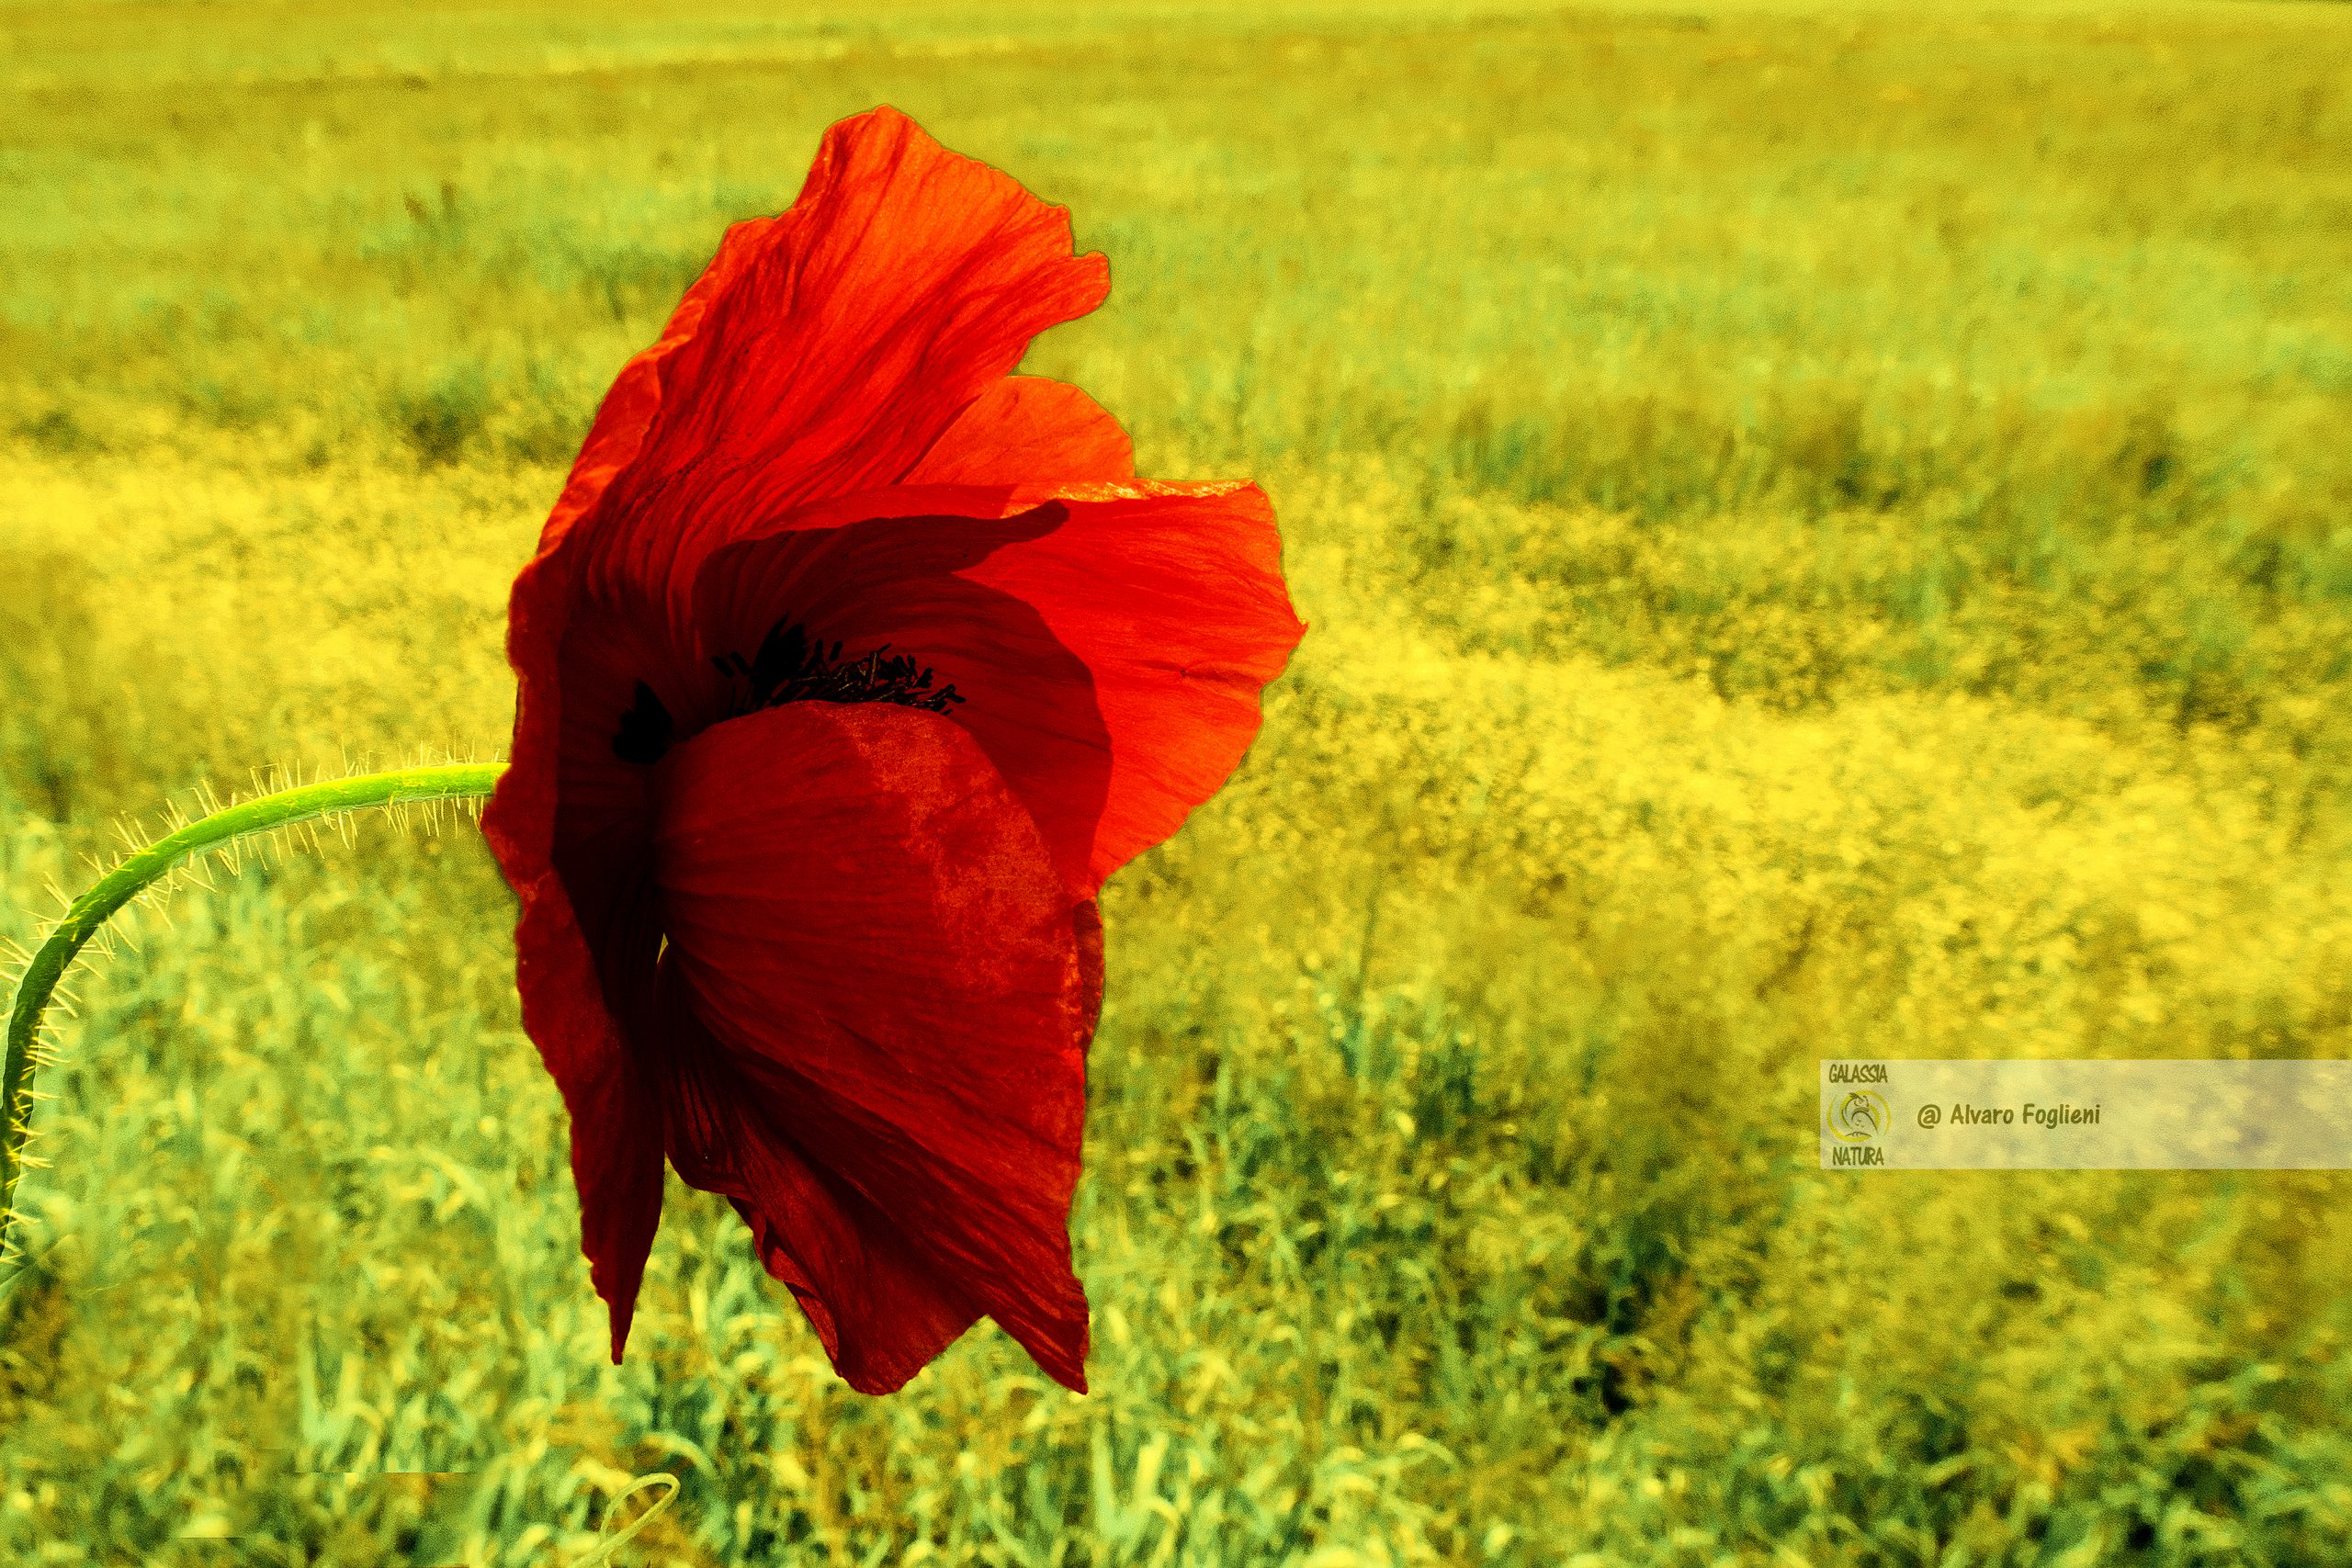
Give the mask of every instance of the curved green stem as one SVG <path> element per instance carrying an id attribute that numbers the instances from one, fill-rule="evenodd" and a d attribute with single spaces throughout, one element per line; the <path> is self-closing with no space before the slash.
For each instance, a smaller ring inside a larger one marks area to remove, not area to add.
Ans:
<path id="1" fill-rule="evenodd" d="M 32 1048 L 42 1014 L 74 955 L 119 908 L 188 857 L 245 837 L 324 816 L 371 807 L 488 795 L 507 765 L 492 761 L 402 769 L 311 784 L 245 801 L 183 827 L 127 858 L 73 902 L 65 915 L 34 955 L 19 984 L 7 1030 L 5 1064 L 0 1064 L 0 1250 L 4 1248 L 15 1218 L 13 1198 L 24 1163 L 32 1091 Z"/>
<path id="2" fill-rule="evenodd" d="M 635 1495 L 650 1488 L 667 1487 L 656 1501 L 616 1535 L 608 1536 L 587 1555 L 572 1564 L 572 1568 L 596 1568 L 611 1560 L 619 1548 L 652 1522 L 653 1518 L 664 1511 L 678 1494 L 679 1483 L 673 1475 L 659 1472 L 639 1476 L 609 1502 L 603 1529 L 609 1530 L 623 1504 Z"/>

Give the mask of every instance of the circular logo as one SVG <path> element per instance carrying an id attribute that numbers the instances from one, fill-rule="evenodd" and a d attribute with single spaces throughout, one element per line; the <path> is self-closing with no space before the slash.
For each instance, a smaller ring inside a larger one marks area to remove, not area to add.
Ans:
<path id="1" fill-rule="evenodd" d="M 1856 1144 L 1869 1142 L 1892 1127 L 1891 1112 L 1886 1101 L 1875 1092 L 1858 1089 L 1850 1091 L 1837 1102 L 1829 1114 L 1829 1130 L 1833 1135 L 1844 1143 Z"/>

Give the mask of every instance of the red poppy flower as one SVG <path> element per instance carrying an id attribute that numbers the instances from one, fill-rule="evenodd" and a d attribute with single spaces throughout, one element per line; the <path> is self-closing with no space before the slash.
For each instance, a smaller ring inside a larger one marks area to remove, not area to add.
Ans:
<path id="1" fill-rule="evenodd" d="M 1272 511 L 1255 486 L 1138 481 L 1121 427 L 1077 389 L 1010 373 L 1035 333 L 1093 310 L 1108 290 L 1104 258 L 1073 254 L 1068 215 L 885 108 L 832 126 L 791 209 L 733 227 L 656 344 L 621 371 L 512 597 L 508 649 L 520 683 L 512 763 L 483 818 L 490 843 L 519 897 L 518 975 L 525 1022 L 569 1106 L 584 1248 L 620 1355 L 661 1206 L 664 1155 L 687 1183 L 728 1196 L 849 1383 L 870 1393 L 896 1389 L 980 1316 L 992 1316 L 1057 1381 L 1082 1390 L 1087 1313 L 1067 1240 L 1083 1115 L 1083 1060 L 1102 996 L 1100 885 L 1220 787 L 1260 727 L 1259 698 L 1304 631 L 1286 600 Z"/>

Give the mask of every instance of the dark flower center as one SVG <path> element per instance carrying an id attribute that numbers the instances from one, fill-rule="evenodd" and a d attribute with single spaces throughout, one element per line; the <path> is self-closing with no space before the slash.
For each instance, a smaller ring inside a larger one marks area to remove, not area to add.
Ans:
<path id="1" fill-rule="evenodd" d="M 965 700 L 950 683 L 933 690 L 934 671 L 905 655 L 891 655 L 887 643 L 856 659 L 842 660 L 842 642 L 811 641 L 801 626 L 787 620 L 778 620 L 750 661 L 734 652 L 712 660 L 723 675 L 748 682 L 748 692 L 739 693 L 732 713 L 740 715 L 797 701 L 823 701 L 846 704 L 879 702 L 941 712 Z"/>
<path id="2" fill-rule="evenodd" d="M 750 660 L 732 651 L 711 661 L 736 686 L 727 716 L 737 716 L 794 702 L 885 703 L 939 713 L 967 700 L 950 683 L 935 685 L 935 671 L 907 655 L 890 653 L 888 643 L 844 661 L 840 642 L 812 641 L 802 627 L 785 618 L 775 623 Z M 675 722 L 652 688 L 639 681 L 631 708 L 622 715 L 613 743 L 614 753 L 624 761 L 649 765 L 660 760 L 674 739 Z"/>
<path id="3" fill-rule="evenodd" d="M 633 706 L 622 716 L 613 743 L 614 753 L 624 761 L 649 765 L 658 761 L 670 745 L 675 727 L 672 716 L 651 688 L 643 681 L 637 682 Z"/>

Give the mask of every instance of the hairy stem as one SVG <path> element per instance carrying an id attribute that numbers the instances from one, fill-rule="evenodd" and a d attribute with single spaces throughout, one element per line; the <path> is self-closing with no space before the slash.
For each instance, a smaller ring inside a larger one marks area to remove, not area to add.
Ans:
<path id="1" fill-rule="evenodd" d="M 492 761 L 402 769 L 314 784 L 245 801 L 183 827 L 127 858 L 73 902 L 63 918 L 35 953 L 20 981 L 8 1025 L 5 1064 L 0 1066 L 0 1247 L 4 1251 L 15 1220 L 14 1195 L 24 1163 L 33 1088 L 33 1046 L 43 1012 L 75 954 L 118 908 L 184 860 L 242 838 L 324 816 L 371 807 L 488 795 L 506 765 Z"/>

